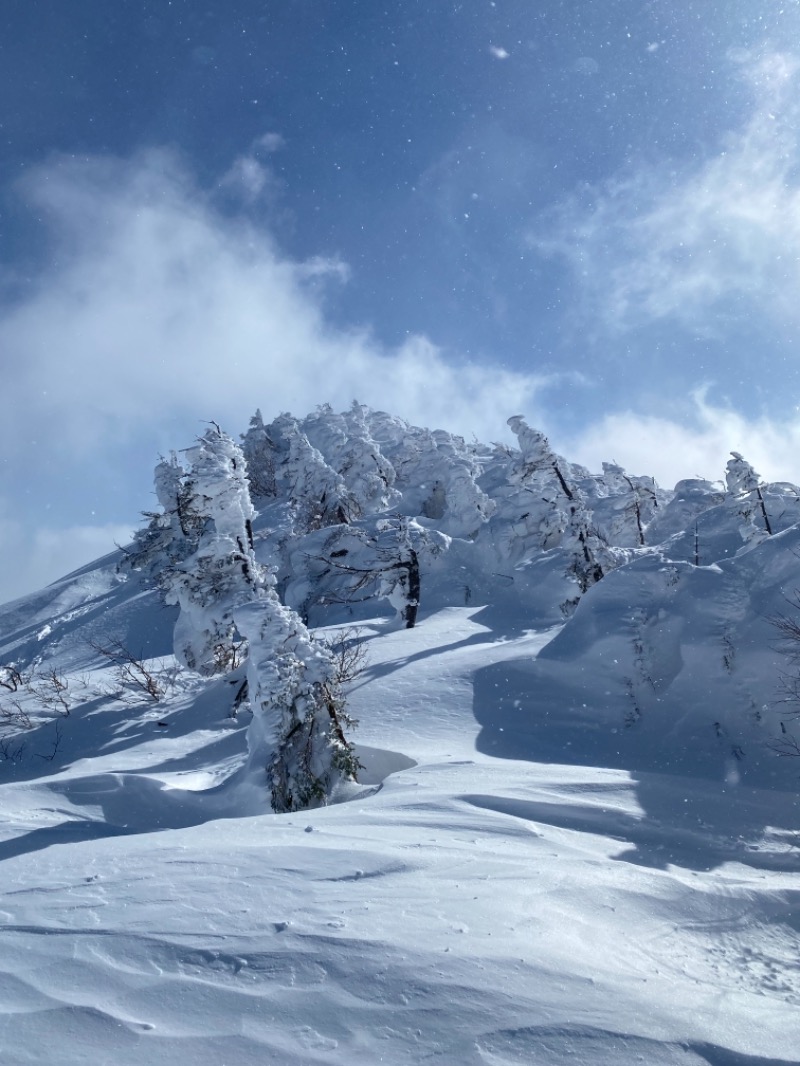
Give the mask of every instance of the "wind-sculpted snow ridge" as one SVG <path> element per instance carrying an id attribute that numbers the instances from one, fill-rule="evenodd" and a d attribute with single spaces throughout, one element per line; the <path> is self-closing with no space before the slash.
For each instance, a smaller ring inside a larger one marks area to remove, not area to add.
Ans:
<path id="1" fill-rule="evenodd" d="M 797 1066 L 800 1043 L 800 758 L 784 757 L 794 735 L 792 669 L 771 619 L 793 620 L 800 533 L 797 489 L 765 483 L 734 454 L 724 482 L 684 481 L 671 493 L 608 462 L 597 476 L 561 457 L 519 416 L 510 421 L 519 447 L 480 445 L 355 405 L 347 412 L 253 421 L 240 449 L 217 427 L 155 472 L 159 507 L 132 546 L 0 611 L 0 1061 L 219 1066 L 369 1066 L 434 1061 L 461 1066 L 686 1064 L 692 1066 Z M 329 794 L 314 809 L 272 811 L 270 766 L 285 739 L 291 776 L 309 766 Z M 326 726 L 339 716 L 352 771 L 330 775 Z"/>

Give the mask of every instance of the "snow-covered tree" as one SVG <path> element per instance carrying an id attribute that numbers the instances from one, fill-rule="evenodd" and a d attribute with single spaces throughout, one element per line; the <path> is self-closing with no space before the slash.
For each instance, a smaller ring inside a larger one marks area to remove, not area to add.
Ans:
<path id="1" fill-rule="evenodd" d="M 252 524 L 255 513 L 250 497 L 243 451 L 214 424 L 186 454 L 188 468 L 180 485 L 186 511 L 203 522 L 194 552 L 169 569 L 166 579 L 168 601 L 181 607 L 174 633 L 175 656 L 185 667 L 206 675 L 234 668 L 246 645 L 248 694 L 253 714 L 250 758 L 260 758 L 267 773 L 273 808 L 281 812 L 324 803 L 339 780 L 354 779 L 359 763 L 344 733 L 347 717 L 334 659 L 322 644 L 315 642 L 296 613 L 281 604 L 274 589 L 275 577 L 258 564 L 254 551 Z"/>
<path id="2" fill-rule="evenodd" d="M 359 514 L 357 505 L 340 474 L 327 464 L 321 452 L 313 446 L 296 422 L 288 434 L 289 454 L 280 466 L 280 474 L 285 490 L 295 509 L 298 532 L 303 533 L 325 526 L 347 523 Z"/>
<path id="3" fill-rule="evenodd" d="M 751 465 L 739 452 L 731 452 L 731 458 L 726 465 L 726 483 L 728 491 L 734 500 L 737 513 L 741 520 L 740 534 L 747 544 L 754 544 L 772 535 L 773 531 L 764 497 L 762 480 Z"/>
<path id="4" fill-rule="evenodd" d="M 726 485 L 729 493 L 736 496 L 754 491 L 761 485 L 761 479 L 752 466 L 740 453 L 732 451 L 726 466 Z"/>
<path id="5" fill-rule="evenodd" d="M 266 769 L 273 810 L 279 813 L 323 805 L 340 781 L 355 781 L 359 765 L 354 749 L 344 734 L 345 727 L 354 723 L 348 717 L 334 659 L 325 645 L 314 640 L 296 613 L 280 603 L 272 587 L 265 588 L 259 599 L 240 606 L 234 614 L 238 629 L 248 641 L 247 680 L 253 719 L 248 731 L 250 763 Z"/>
<path id="6" fill-rule="evenodd" d="M 490 467 L 491 479 L 497 482 L 491 495 L 497 510 L 488 527 L 492 542 L 501 563 L 514 565 L 540 551 L 546 551 L 558 546 L 569 522 L 570 511 L 579 504 L 580 493 L 572 480 L 571 466 L 553 452 L 546 437 L 538 431 L 529 427 L 522 416 L 514 416 L 507 421 L 509 426 L 518 438 L 519 451 L 497 445 Z"/>
<path id="7" fill-rule="evenodd" d="M 322 404 L 317 407 L 315 411 L 296 423 L 314 447 L 318 450 L 328 465 L 338 472 L 341 472 L 344 457 L 348 445 L 349 429 L 345 414 L 335 412 L 330 404 Z"/>
<path id="8" fill-rule="evenodd" d="M 567 573 L 575 579 L 582 595 L 616 565 L 616 560 L 594 522 L 584 494 L 576 483 L 573 467 L 553 452 L 546 437 L 539 431 L 529 427 L 522 416 L 513 416 L 507 420 L 509 426 L 518 438 L 520 454 L 510 476 L 510 481 L 527 490 L 531 497 L 538 493 L 546 511 L 540 522 L 540 528 L 549 539 L 560 528 L 559 545 L 569 558 Z"/>
<path id="9" fill-rule="evenodd" d="M 264 423 L 260 408 L 251 418 L 248 430 L 242 437 L 242 450 L 246 463 L 251 495 L 258 498 L 273 497 L 277 495 L 277 487 L 275 469 L 275 446 Z"/>
<path id="10" fill-rule="evenodd" d="M 415 626 L 420 604 L 421 586 L 419 553 L 412 537 L 412 523 L 406 518 L 401 518 L 393 523 L 382 523 L 381 533 L 387 535 L 395 544 L 383 549 L 387 561 L 381 575 L 380 594 L 389 600 L 407 629 Z M 416 530 L 423 533 L 420 527 L 415 523 Z"/>
<path id="11" fill-rule="evenodd" d="M 340 464 L 337 468 L 346 482 L 348 489 L 362 514 L 371 514 L 385 510 L 397 503 L 401 495 L 394 487 L 396 473 L 392 464 L 381 452 L 379 445 L 372 436 L 362 406 L 355 402 L 345 417 L 347 432 L 347 441 L 340 458 Z"/>
<path id="12" fill-rule="evenodd" d="M 330 405 L 323 405 L 297 425 L 324 460 L 344 481 L 354 515 L 371 514 L 385 510 L 396 502 L 400 495 L 393 489 L 395 473 L 391 463 L 382 454 L 378 443 L 373 439 L 366 417 L 367 409 L 354 401 L 349 411 L 342 414 L 335 413 Z"/>
<path id="13" fill-rule="evenodd" d="M 594 500 L 595 526 L 608 542 L 621 547 L 641 547 L 646 544 L 646 530 L 658 511 L 658 489 L 653 478 L 628 475 L 622 467 L 614 463 L 602 462 L 603 474 L 593 479 L 598 499 Z"/>
<path id="14" fill-rule="evenodd" d="M 202 521 L 202 528 L 193 552 L 167 570 L 164 579 L 167 602 L 181 607 L 174 631 L 174 651 L 179 663 L 190 669 L 206 675 L 230 668 L 235 662 L 236 634 L 233 612 L 240 604 L 256 597 L 264 581 L 263 570 L 256 561 L 253 549 L 252 520 L 255 514 L 250 498 L 243 452 L 229 436 L 213 425 L 186 454 L 189 468 L 182 486 L 185 512 L 195 521 Z"/>
<path id="15" fill-rule="evenodd" d="M 581 594 L 586 593 L 590 587 L 598 582 L 612 569 L 617 565 L 614 555 L 591 522 L 591 514 L 577 501 L 571 505 L 567 527 L 563 536 L 561 547 L 569 555 L 568 573 L 576 580 Z"/>
<path id="16" fill-rule="evenodd" d="M 402 494 L 396 508 L 408 517 L 425 518 L 446 536 L 472 540 L 494 512 L 495 505 L 476 483 L 482 469 L 474 454 L 461 438 L 444 431 L 430 431 L 407 427 L 406 438 L 393 443 L 392 461 L 397 473 L 396 486 Z"/>
<path id="17" fill-rule="evenodd" d="M 135 533 L 132 543 L 119 567 L 139 572 L 159 584 L 164 573 L 195 549 L 203 524 L 203 518 L 191 512 L 185 486 L 186 472 L 173 451 L 168 459 L 161 457 L 154 471 L 154 486 L 157 499 L 162 509 L 157 512 L 146 512 L 144 516 L 149 519 L 148 525 Z"/>
<path id="18" fill-rule="evenodd" d="M 523 416 L 518 415 L 509 417 L 507 423 L 517 438 L 519 447 L 519 456 L 511 480 L 520 483 L 525 483 L 537 475 L 548 477 L 555 475 L 562 481 L 564 476 L 559 465 L 559 457 L 552 451 L 547 437 L 538 430 L 529 426 Z M 569 494 L 565 484 L 565 494 Z M 561 466 L 565 465 L 561 459 Z"/>
<path id="19" fill-rule="evenodd" d="M 285 589 L 286 601 L 307 617 L 313 607 L 332 603 L 351 605 L 375 599 L 388 599 L 406 628 L 414 628 L 419 610 L 423 565 L 447 550 L 450 540 L 442 534 L 426 529 L 413 520 L 402 516 L 378 519 L 367 529 L 343 526 L 313 532 L 296 543 L 290 559 L 291 577 Z"/>

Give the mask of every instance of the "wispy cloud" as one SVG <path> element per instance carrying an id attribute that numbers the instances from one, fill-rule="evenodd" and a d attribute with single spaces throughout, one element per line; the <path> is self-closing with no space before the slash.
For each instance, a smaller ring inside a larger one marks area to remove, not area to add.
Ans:
<path id="1" fill-rule="evenodd" d="M 638 168 L 595 189 L 585 189 L 528 233 L 530 244 L 542 253 L 564 258 L 572 267 L 594 310 L 611 327 L 623 329 L 670 317 L 703 329 L 713 329 L 709 310 L 720 310 L 727 301 L 745 301 L 747 307 L 785 318 L 798 318 L 800 279 L 800 101 L 797 82 L 800 64 L 793 56 L 772 52 L 755 55 L 743 52 L 729 57 L 752 90 L 752 108 L 741 127 L 729 133 L 705 159 L 676 171 L 674 163 Z"/>
<path id="2" fill-rule="evenodd" d="M 251 204 L 260 199 L 276 199 L 282 188 L 282 183 L 271 166 L 264 161 L 265 157 L 269 156 L 281 150 L 285 144 L 283 137 L 276 132 L 267 132 L 252 140 L 249 150 L 236 158 L 219 182 L 221 188 L 241 197 L 247 203 Z"/>
<path id="3" fill-rule="evenodd" d="M 388 406 L 408 418 L 483 432 L 504 423 L 503 413 L 518 405 L 520 394 L 531 402 L 542 380 L 529 375 L 453 363 L 429 340 L 414 335 L 396 349 L 385 349 L 367 329 L 335 329 L 325 317 L 319 285 L 347 281 L 347 267 L 335 257 L 296 261 L 282 253 L 268 233 L 217 212 L 210 198 L 196 187 L 175 157 L 159 150 L 130 161 L 61 159 L 27 177 L 22 191 L 60 236 L 53 266 L 43 272 L 34 290 L 0 317 L 0 349 L 16 354 L 12 366 L 5 368 L 5 387 L 18 397 L 0 431 L 6 438 L 33 420 L 66 447 L 175 416 L 215 417 L 238 426 L 252 407 L 305 412 L 319 402 L 347 405 L 355 397 L 376 406 Z"/>
<path id="4" fill-rule="evenodd" d="M 791 418 L 779 420 L 766 416 L 750 417 L 730 408 L 709 403 L 704 390 L 696 390 L 682 417 L 648 414 L 630 410 L 606 414 L 577 433 L 556 442 L 564 454 L 592 469 L 599 469 L 602 460 L 614 460 L 633 472 L 653 476 L 663 487 L 672 488 L 678 479 L 695 477 L 717 480 L 724 477 L 726 463 L 732 450 L 740 451 L 766 480 L 797 482 L 800 447 L 800 412 Z"/>

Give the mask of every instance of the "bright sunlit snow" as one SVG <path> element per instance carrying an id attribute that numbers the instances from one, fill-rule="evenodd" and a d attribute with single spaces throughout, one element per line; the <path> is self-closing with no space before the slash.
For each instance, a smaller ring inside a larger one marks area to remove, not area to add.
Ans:
<path id="1" fill-rule="evenodd" d="M 253 422 L 244 442 L 256 508 L 253 567 L 269 564 L 288 619 L 301 611 L 320 639 L 343 637 L 366 653 L 346 692 L 361 769 L 358 782 L 339 780 L 327 805 L 273 814 L 264 765 L 253 760 L 256 712 L 234 700 L 245 670 L 238 660 L 187 670 L 178 604 L 165 605 L 158 577 L 170 551 L 175 573 L 201 575 L 207 558 L 224 577 L 225 601 L 204 585 L 189 615 L 199 664 L 208 632 L 224 636 L 229 598 L 244 595 L 274 611 L 273 592 L 236 590 L 220 547 L 243 523 L 243 485 L 209 468 L 209 448 L 241 474 L 240 449 L 212 431 L 177 464 L 156 470 L 162 510 L 132 546 L 0 610 L 0 1004 L 0 1057 L 4 1063 L 286 1066 L 445 1063 L 454 1066 L 747 1066 L 800 1062 L 800 759 L 777 753 L 793 739 L 794 718 L 781 699 L 780 674 L 792 674 L 771 618 L 791 616 L 800 550 L 796 489 L 763 483 L 743 458 L 730 460 L 726 485 L 690 480 L 670 494 L 610 463 L 596 476 L 554 454 L 541 434 L 512 418 L 519 447 L 491 449 L 355 407 L 350 412 Z M 420 615 L 406 628 L 411 595 L 396 573 L 413 550 L 421 563 Z M 216 511 L 184 542 L 175 515 L 188 523 L 201 479 Z M 137 662 L 156 687 L 148 694 Z"/>

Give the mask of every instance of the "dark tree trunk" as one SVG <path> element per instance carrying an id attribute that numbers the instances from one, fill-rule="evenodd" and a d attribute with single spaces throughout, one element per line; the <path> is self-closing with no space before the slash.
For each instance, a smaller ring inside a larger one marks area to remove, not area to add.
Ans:
<path id="1" fill-rule="evenodd" d="M 415 626 L 419 607 L 421 584 L 419 563 L 417 553 L 410 548 L 408 560 L 404 560 L 401 565 L 406 572 L 407 584 L 407 602 L 402 616 L 405 622 L 405 628 L 409 629 Z"/>
<path id="2" fill-rule="evenodd" d="M 766 531 L 768 535 L 772 536 L 773 532 L 766 508 L 765 503 L 760 486 L 756 490 L 756 491 Z"/>

